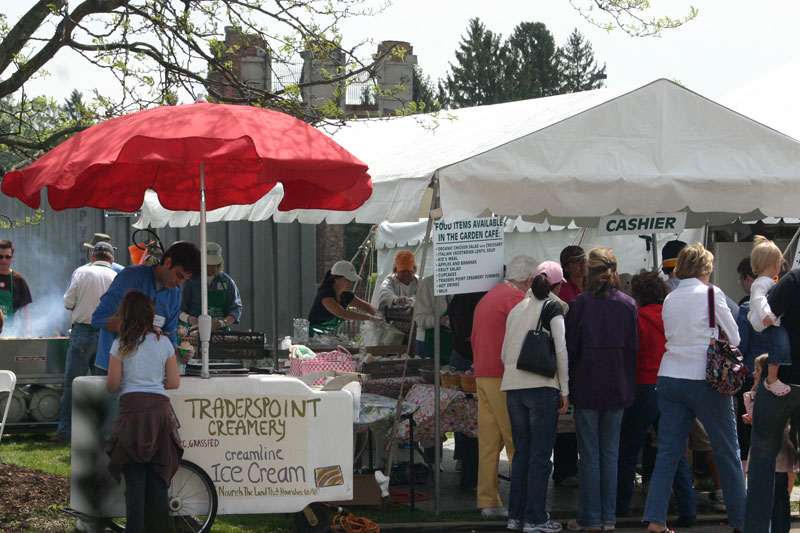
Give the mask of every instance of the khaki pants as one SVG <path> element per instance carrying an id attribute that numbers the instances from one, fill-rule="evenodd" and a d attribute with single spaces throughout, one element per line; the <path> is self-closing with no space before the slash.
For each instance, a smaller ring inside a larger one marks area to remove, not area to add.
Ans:
<path id="1" fill-rule="evenodd" d="M 510 467 L 514 452 L 510 422 L 506 402 L 506 393 L 500 390 L 502 378 L 476 377 L 476 383 L 478 398 L 478 428 L 479 464 L 477 490 L 477 508 L 501 507 L 502 503 L 499 494 L 498 470 L 500 453 L 505 447 Z"/>

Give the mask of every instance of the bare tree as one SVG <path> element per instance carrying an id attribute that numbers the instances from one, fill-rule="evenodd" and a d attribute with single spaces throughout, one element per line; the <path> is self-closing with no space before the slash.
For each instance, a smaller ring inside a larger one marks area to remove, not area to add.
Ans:
<path id="1" fill-rule="evenodd" d="M 333 106 L 312 107 L 301 103 L 301 92 L 305 87 L 333 83 L 345 86 L 356 75 L 371 75 L 376 65 L 394 49 L 363 63 L 357 55 L 361 43 L 349 50 L 342 49 L 338 26 L 343 18 L 371 14 L 368 0 L 166 0 L 38 0 L 17 22 L 10 26 L 5 15 L 0 14 L 0 97 L 4 102 L 0 143 L 8 148 L 45 151 L 93 121 L 153 106 L 174 103 L 178 94 L 194 97 L 204 94 L 211 100 L 228 103 L 244 103 L 285 111 L 313 124 L 326 119 L 342 119 Z M 85 102 L 83 120 L 67 121 L 59 127 L 31 136 L 31 128 L 20 127 L 33 122 L 31 99 L 25 92 L 25 83 L 37 76 L 41 77 L 61 49 L 73 49 L 93 66 L 111 73 L 119 83 L 117 94 L 104 94 L 97 90 Z M 256 47 L 269 58 L 272 67 L 284 66 L 283 72 L 290 72 L 306 53 L 318 58 L 337 57 L 337 65 L 315 80 L 301 80 L 300 73 L 273 86 L 254 86 L 242 78 L 232 59 L 241 49 Z M 242 36 L 233 46 L 224 36 L 233 30 Z"/>

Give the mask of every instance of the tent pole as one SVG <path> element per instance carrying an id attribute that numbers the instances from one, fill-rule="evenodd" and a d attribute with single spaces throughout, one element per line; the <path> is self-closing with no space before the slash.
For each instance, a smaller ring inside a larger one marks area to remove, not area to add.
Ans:
<path id="1" fill-rule="evenodd" d="M 652 270 L 656 272 L 659 270 L 658 264 L 658 253 L 657 246 L 658 248 L 657 238 L 657 234 L 653 233 L 655 234 L 651 234 L 652 253 L 653 257 L 653 265 Z"/>
<path id="2" fill-rule="evenodd" d="M 434 332 L 434 433 L 435 437 L 434 460 L 434 512 L 437 517 L 440 513 L 440 478 L 441 448 L 440 442 L 441 428 L 440 390 L 441 348 L 439 313 L 439 308 L 441 304 L 440 297 L 434 296 Z M 434 216 L 433 211 L 439 208 L 439 195 L 438 172 L 433 179 L 433 190 L 428 215 L 428 222 L 423 251 L 423 274 L 428 242 L 430 242 Z M 435 293 L 435 280 L 434 282 L 434 295 Z"/>
<path id="3" fill-rule="evenodd" d="M 273 368 L 276 372 L 279 367 L 279 357 L 278 350 L 279 346 L 278 335 L 278 267 L 277 255 L 278 253 L 277 236 L 277 224 L 273 216 L 271 219 L 271 251 L 272 295 L 271 302 L 272 324 L 272 334 L 273 340 L 272 344 L 273 356 Z"/>
<path id="4" fill-rule="evenodd" d="M 199 334 L 201 353 L 201 379 L 207 379 L 210 377 L 209 368 L 209 349 L 211 322 L 208 312 L 208 308 L 207 293 L 208 289 L 207 282 L 207 242 L 205 180 L 205 165 L 201 162 L 199 166 L 200 188 L 200 240 L 201 270 L 201 315 L 198 319 Z"/>

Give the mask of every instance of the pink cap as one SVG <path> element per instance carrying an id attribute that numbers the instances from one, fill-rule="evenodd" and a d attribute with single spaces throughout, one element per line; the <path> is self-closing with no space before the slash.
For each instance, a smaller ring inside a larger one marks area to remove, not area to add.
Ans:
<path id="1" fill-rule="evenodd" d="M 554 285 L 558 283 L 566 282 L 563 276 L 563 271 L 561 265 L 554 261 L 544 261 L 537 267 L 536 272 L 537 276 L 544 273 L 550 285 Z"/>

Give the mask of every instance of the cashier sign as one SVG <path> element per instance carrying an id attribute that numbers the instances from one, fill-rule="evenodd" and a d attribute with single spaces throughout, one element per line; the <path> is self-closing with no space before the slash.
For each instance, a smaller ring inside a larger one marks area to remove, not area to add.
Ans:
<path id="1" fill-rule="evenodd" d="M 600 217 L 596 235 L 602 236 L 665 233 L 680 233 L 685 228 L 686 218 L 686 212 L 678 212 L 674 213 L 661 213 L 653 215 L 615 215 Z"/>

